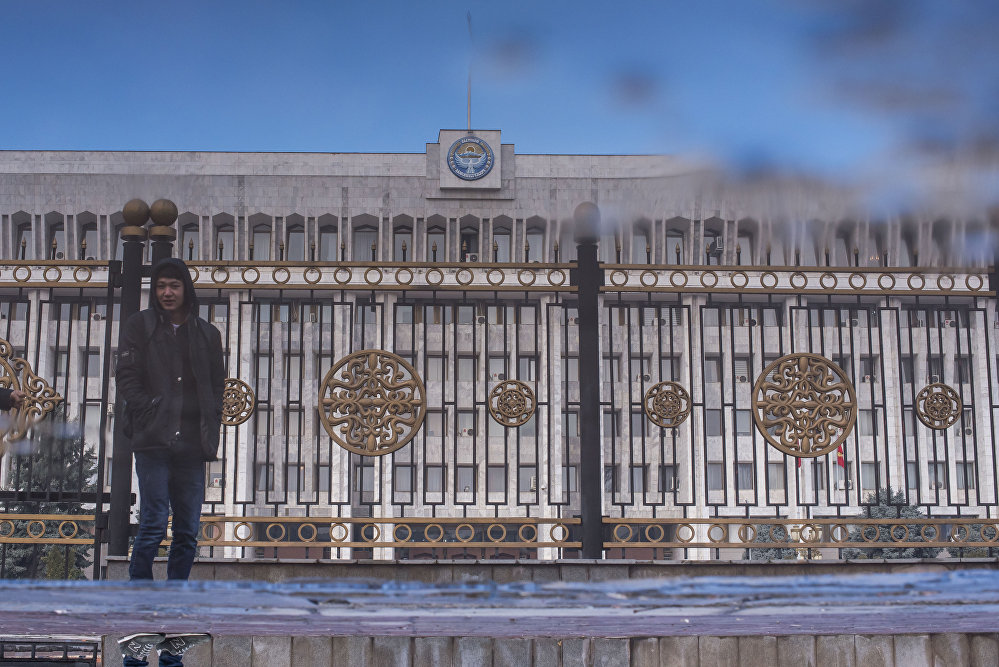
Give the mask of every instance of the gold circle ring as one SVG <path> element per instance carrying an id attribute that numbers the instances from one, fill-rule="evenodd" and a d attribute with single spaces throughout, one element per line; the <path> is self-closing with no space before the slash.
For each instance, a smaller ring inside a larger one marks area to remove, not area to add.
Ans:
<path id="1" fill-rule="evenodd" d="M 456 282 L 460 285 L 465 286 L 469 285 L 474 279 L 474 274 L 470 270 L 466 268 L 462 268 L 456 273 L 455 278 Z M 463 277 L 467 274 L 467 278 Z"/>
<path id="2" fill-rule="evenodd" d="M 15 268 L 13 273 L 13 277 L 16 282 L 23 283 L 29 281 L 32 273 L 30 268 L 25 266 L 20 266 Z"/>
<path id="3" fill-rule="evenodd" d="M 299 539 L 304 542 L 314 542 L 318 536 L 318 530 L 315 524 L 309 523 L 304 523 L 299 525 L 297 532 Z M 303 529 L 309 528 L 313 531 L 310 537 L 303 536 Z"/>
<path id="4" fill-rule="evenodd" d="M 522 269 L 517 273 L 518 280 L 522 286 L 529 286 L 533 285 L 536 279 L 536 274 L 533 270 L 529 269 Z"/>
<path id="5" fill-rule="evenodd" d="M 437 286 L 441 285 L 444 279 L 444 275 L 443 272 L 436 268 L 429 269 L 426 274 L 426 281 L 428 285 Z M 430 278 L 432 274 L 436 276 L 435 280 Z"/>
<path id="6" fill-rule="evenodd" d="M 331 542 L 341 543 L 345 542 L 349 538 L 350 532 L 345 523 L 343 522 L 333 522 L 330 526 L 330 538 Z M 343 529 L 343 536 L 337 537 L 335 533 L 338 528 Z"/>
<path id="7" fill-rule="evenodd" d="M 271 542 L 279 542 L 285 538 L 287 534 L 287 531 L 285 527 L 282 523 L 275 523 L 273 522 L 268 524 L 265 530 L 265 537 Z M 276 538 L 271 534 L 271 530 L 276 527 L 279 528 L 280 532 Z"/>
<path id="8" fill-rule="evenodd" d="M 666 533 L 664 527 L 658 524 L 651 524 L 645 528 L 644 535 L 649 542 L 656 543 L 662 542 L 665 538 Z M 659 534 L 657 538 L 653 538 L 650 531 L 654 528 L 659 530 Z"/>
<path id="9" fill-rule="evenodd" d="M 865 274 L 855 272 L 850 275 L 848 280 L 850 287 L 856 290 L 864 289 L 867 284 L 867 278 Z"/>
<path id="10" fill-rule="evenodd" d="M 438 543 L 442 540 L 444 536 L 444 532 L 443 528 L 440 524 L 436 523 L 431 523 L 426 526 L 424 530 L 424 536 L 428 542 Z M 438 530 L 438 534 L 436 538 L 431 538 L 428 532 L 431 528 L 435 528 Z"/>
<path id="11" fill-rule="evenodd" d="M 549 530 L 549 538 L 554 542 L 559 542 L 559 543 L 567 541 L 569 536 L 569 530 L 566 524 L 562 523 L 554 523 Z M 561 535 L 556 537 L 555 531 L 557 530 L 561 530 Z"/>
<path id="12" fill-rule="evenodd" d="M 248 267 L 243 270 L 241 275 L 244 283 L 249 284 L 253 284 L 257 283 L 260 277 L 260 273 L 258 269 L 254 267 Z M 253 276 L 251 280 L 250 278 L 251 274 Z"/>
<path id="13" fill-rule="evenodd" d="M 610 281 L 614 286 L 619 287 L 624 286 L 628 281 L 628 276 L 626 272 L 621 270 L 613 270 L 610 275 Z"/>
<path id="14" fill-rule="evenodd" d="M 251 524 L 248 522 L 240 522 L 234 525 L 233 534 L 234 538 L 239 542 L 246 542 L 251 540 L 253 536 L 253 530 Z M 247 532 L 244 536 L 240 536 L 239 532 L 241 528 L 245 528 Z"/>
<path id="15" fill-rule="evenodd" d="M 368 285 L 380 285 L 383 279 L 383 273 L 380 268 L 374 267 L 370 267 L 365 272 L 363 278 Z M 372 279 L 370 274 L 374 273 L 376 277 Z"/>
<path id="16" fill-rule="evenodd" d="M 409 542 L 412 538 L 412 528 L 407 524 L 396 524 L 392 532 L 392 536 L 395 541 L 404 543 Z M 406 529 L 407 533 L 405 538 L 399 538 L 397 531 L 401 528 Z"/>
<path id="17" fill-rule="evenodd" d="M 523 542 L 536 542 L 538 538 L 538 530 L 536 525 L 530 524 L 524 524 L 519 527 L 518 532 L 518 538 Z M 524 534 L 524 530 L 528 528 L 534 530 L 534 535 L 531 537 L 526 537 Z"/>
<path id="18" fill-rule="evenodd" d="M 909 275 L 907 282 L 909 289 L 919 291 L 917 290 L 922 290 L 925 286 L 926 281 L 923 275 L 914 273 Z M 918 278 L 918 285 L 914 282 Z"/>
<path id="19" fill-rule="evenodd" d="M 821 274 L 819 281 L 821 287 L 825 289 L 835 289 L 838 284 L 838 279 L 836 275 L 830 272 L 825 272 Z M 827 284 L 827 281 L 831 281 L 831 284 Z"/>
<path id="20" fill-rule="evenodd" d="M 455 538 L 460 542 L 465 543 L 470 542 L 474 538 L 475 534 L 474 528 L 471 524 L 467 523 L 461 523 L 456 526 L 455 531 Z M 463 538 L 459 533 L 464 527 L 471 531 L 467 538 Z"/>
<path id="21" fill-rule="evenodd" d="M 62 277 L 62 270 L 58 267 L 50 266 L 45 269 L 43 273 L 43 279 L 47 282 L 59 282 Z M 55 278 L 50 278 L 50 272 L 55 272 Z"/>
<path id="22" fill-rule="evenodd" d="M 314 285 L 318 283 L 322 278 L 322 272 L 318 268 L 314 267 L 310 267 L 304 272 L 303 277 L 306 283 Z M 314 279 L 309 277 L 315 275 Z"/>
<path id="23" fill-rule="evenodd" d="M 779 280 L 778 276 L 773 271 L 767 271 L 761 274 L 760 281 L 762 286 L 767 289 L 772 289 L 778 286 Z M 768 283 L 768 279 L 773 281 Z"/>
<path id="24" fill-rule="evenodd" d="M 708 288 L 712 288 L 716 286 L 718 282 L 718 275 L 712 270 L 705 270 L 700 276 L 700 282 L 703 287 Z M 710 285 L 708 280 L 705 279 L 710 275 L 711 278 Z"/>
<path id="25" fill-rule="evenodd" d="M 381 535 L 381 531 L 378 525 L 374 523 L 367 523 L 362 526 L 360 532 L 361 538 L 368 543 L 374 543 L 378 541 Z M 367 529 L 372 529 L 373 533 L 370 537 L 366 534 Z"/>
<path id="26" fill-rule="evenodd" d="M 881 273 L 878 278 L 878 286 L 883 290 L 893 290 L 896 284 L 896 279 L 892 274 L 886 273 Z"/>
<path id="27" fill-rule="evenodd" d="M 955 285 L 955 281 L 953 276 L 949 274 L 943 274 L 938 276 L 936 280 L 938 288 L 943 291 L 951 291 Z M 944 283 L 945 279 L 947 281 L 947 285 L 945 287 Z"/>
<path id="28" fill-rule="evenodd" d="M 290 271 L 283 267 L 279 267 L 272 272 L 272 277 L 275 282 L 279 284 L 285 284 L 289 281 L 291 276 Z"/>
<path id="29" fill-rule="evenodd" d="M 213 270 L 211 276 L 213 282 L 218 283 L 227 283 L 229 279 L 229 272 L 227 268 L 223 267 L 220 267 Z M 221 273 L 221 279 L 219 276 Z"/>
<path id="30" fill-rule="evenodd" d="M 353 280 L 352 271 L 349 267 L 338 267 L 334 272 L 333 277 L 335 282 L 341 285 L 345 285 Z M 345 277 L 341 278 L 341 272 L 343 272 L 347 275 Z"/>
<path id="31" fill-rule="evenodd" d="M 678 542 L 686 544 L 691 542 L 695 538 L 696 534 L 694 527 L 688 523 L 686 523 L 677 525 L 676 534 L 676 538 Z M 686 537 L 682 536 L 681 531 L 685 529 L 690 532 Z"/>
<path id="32" fill-rule="evenodd" d="M 45 531 L 45 526 L 43 522 L 39 520 L 33 520 L 28 522 L 27 528 L 27 532 L 29 537 L 35 539 L 39 538 L 43 536 Z M 36 525 L 40 527 L 40 531 L 36 533 L 33 530 L 33 526 Z"/>
<path id="33" fill-rule="evenodd" d="M 688 281 L 688 277 L 684 271 L 674 270 L 670 275 L 669 279 L 672 286 L 677 288 L 681 288 L 686 287 Z M 678 276 L 681 280 L 678 280 Z"/>
<path id="34" fill-rule="evenodd" d="M 92 276 L 92 270 L 88 267 L 79 267 L 75 269 L 73 274 L 74 278 L 77 282 L 89 282 Z"/>
<path id="35" fill-rule="evenodd" d="M 561 286 L 565 283 L 566 277 L 565 272 L 560 269 L 553 269 L 547 273 L 547 278 L 550 285 L 555 286 Z M 557 276 L 557 279 L 554 278 Z"/>
<path id="36" fill-rule="evenodd" d="M 65 520 L 59 523 L 58 529 L 58 533 L 61 538 L 66 539 L 71 539 L 77 535 L 78 531 L 78 525 L 76 521 L 69 520 Z M 71 534 L 66 534 L 63 529 L 67 525 L 71 526 L 72 530 Z"/>
<path id="37" fill-rule="evenodd" d="M 731 273 L 730 279 L 733 286 L 740 289 L 744 288 L 748 285 L 749 279 L 748 274 L 742 270 Z"/>
<path id="38" fill-rule="evenodd" d="M 968 289 L 972 291 L 977 291 L 981 290 L 984 285 L 982 277 L 977 274 L 970 274 L 965 277 L 965 284 Z M 971 284 L 973 279 L 977 281 L 975 285 Z"/>
<path id="39" fill-rule="evenodd" d="M 804 289 L 808 284 L 808 278 L 803 272 L 797 271 L 790 276 L 790 284 L 792 288 L 799 289 Z M 800 279 L 800 283 L 799 284 L 798 279 Z"/>
<path id="40" fill-rule="evenodd" d="M 486 535 L 489 540 L 493 542 L 502 542 L 506 538 L 507 532 L 505 527 L 502 524 L 494 523 L 488 526 L 486 531 Z M 502 532 L 498 538 L 494 537 L 493 536 L 492 532 L 494 528 L 499 528 Z"/>
<path id="41" fill-rule="evenodd" d="M 630 525 L 626 524 L 617 524 L 614 528 L 612 532 L 614 539 L 619 543 L 629 542 L 633 536 L 634 532 Z M 623 528 L 628 531 L 624 538 L 620 537 L 619 530 Z"/>
<path id="42" fill-rule="evenodd" d="M 407 285 L 411 284 L 414 278 L 414 273 L 410 269 L 406 268 L 401 268 L 396 271 L 395 278 L 398 283 L 403 285 Z M 403 275 L 407 276 L 404 280 Z"/>
<path id="43" fill-rule="evenodd" d="M 655 287 L 658 283 L 658 276 L 656 272 L 649 270 L 644 270 L 640 276 L 640 281 L 643 286 L 647 288 Z"/>
<path id="44" fill-rule="evenodd" d="M 496 286 L 501 285 L 505 280 L 505 274 L 502 270 L 493 268 L 488 271 L 486 275 L 486 279 L 491 285 Z M 499 279 L 493 279 L 497 277 Z"/>

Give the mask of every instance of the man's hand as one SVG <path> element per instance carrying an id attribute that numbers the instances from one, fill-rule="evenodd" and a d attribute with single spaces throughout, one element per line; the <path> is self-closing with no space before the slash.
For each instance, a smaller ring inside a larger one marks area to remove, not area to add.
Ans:
<path id="1" fill-rule="evenodd" d="M 26 397 L 25 391 L 17 390 L 13 390 L 10 396 L 10 400 L 13 408 L 21 408 Z"/>

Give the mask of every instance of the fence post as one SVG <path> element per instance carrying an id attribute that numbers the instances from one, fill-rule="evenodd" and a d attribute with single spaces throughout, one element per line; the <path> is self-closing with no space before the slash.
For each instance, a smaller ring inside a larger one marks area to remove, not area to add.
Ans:
<path id="1" fill-rule="evenodd" d="M 173 201 L 166 199 L 159 199 L 152 204 L 149 209 L 149 215 L 154 224 L 149 230 L 149 236 L 152 240 L 152 264 L 154 265 L 162 259 L 172 256 L 173 246 L 177 233 L 172 227 L 178 216 L 178 210 Z"/>
<path id="2" fill-rule="evenodd" d="M 603 490 L 601 466 L 599 329 L 599 289 L 604 283 L 603 270 L 598 261 L 597 254 L 600 214 L 596 205 L 585 201 L 575 209 L 574 215 L 577 250 L 577 265 L 571 282 L 577 287 L 578 306 L 580 405 L 580 508 L 582 528 L 582 558 L 597 559 L 602 557 L 603 546 L 602 527 L 602 502 Z"/>
<path id="3" fill-rule="evenodd" d="M 111 486 L 108 528 L 109 532 L 109 542 L 108 555 L 127 556 L 130 531 L 131 488 L 132 476 L 132 452 L 128 439 L 121 430 L 122 419 L 116 418 L 113 439 Z M 133 314 L 139 311 L 143 262 L 142 256 L 146 235 L 145 224 L 149 216 L 149 207 L 141 200 L 136 199 L 128 202 L 124 207 L 122 213 L 127 225 L 121 229 L 121 235 L 124 240 L 123 254 L 120 317 L 118 345 L 120 346 L 123 324 Z M 116 392 L 115 415 L 121 415 L 123 401 L 121 395 Z"/>

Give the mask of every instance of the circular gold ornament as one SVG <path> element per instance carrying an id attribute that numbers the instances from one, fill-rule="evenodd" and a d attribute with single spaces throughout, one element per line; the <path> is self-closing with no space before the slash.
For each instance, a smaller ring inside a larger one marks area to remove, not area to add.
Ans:
<path id="1" fill-rule="evenodd" d="M 644 399 L 644 407 L 646 415 L 653 423 L 664 428 L 674 428 L 686 420 L 691 410 L 691 403 L 689 394 L 682 386 L 674 382 L 659 382 L 650 388 L 646 393 Z"/>
<path id="2" fill-rule="evenodd" d="M 943 430 L 953 425 L 962 413 L 963 405 L 960 397 L 954 389 L 944 383 L 933 383 L 920 390 L 916 397 L 916 414 L 920 421 L 929 428 L 936 430 Z"/>
<path id="3" fill-rule="evenodd" d="M 834 451 L 843 443 L 854 426 L 857 416 L 857 403 L 855 390 L 843 370 L 835 363 L 819 355 L 808 353 L 794 353 L 779 358 L 766 367 L 756 381 L 753 392 L 753 415 L 756 426 L 768 443 L 786 454 L 797 457 L 818 457 Z"/>
<path id="4" fill-rule="evenodd" d="M 506 427 L 518 427 L 528 421 L 534 415 L 536 404 L 535 394 L 527 384 L 517 380 L 506 380 L 498 383 L 490 392 L 488 399 L 489 412 L 495 421 Z"/>
<path id="5" fill-rule="evenodd" d="M 253 413 L 255 406 L 255 394 L 248 384 L 236 378 L 226 378 L 224 385 L 222 419 L 223 425 L 234 426 L 245 423 Z"/>
<path id="6" fill-rule="evenodd" d="M 363 350 L 344 357 L 326 374 L 320 387 L 319 414 L 322 425 L 332 439 L 344 449 L 363 456 L 381 456 L 399 449 L 412 440 L 422 425 L 426 415 L 426 391 L 423 383 L 412 366 L 399 356 L 383 350 Z"/>

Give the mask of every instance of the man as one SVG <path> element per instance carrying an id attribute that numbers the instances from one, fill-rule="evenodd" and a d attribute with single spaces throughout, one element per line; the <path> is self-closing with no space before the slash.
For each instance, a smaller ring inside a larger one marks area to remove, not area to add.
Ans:
<path id="1" fill-rule="evenodd" d="M 220 331 L 198 316 L 198 301 L 188 267 L 179 259 L 168 258 L 157 263 L 152 272 L 149 308 L 130 317 L 123 326 L 116 374 L 117 390 L 126 403 L 124 430 L 131 439 L 140 496 L 140 524 L 133 546 L 129 572 L 130 580 L 153 579 L 152 564 L 166 533 L 169 516 L 173 512 L 172 539 L 167 566 L 167 579 L 187 580 L 196 552 L 201 509 L 204 499 L 204 462 L 217 460 L 220 432 L 225 374 Z M 125 667 L 147 666 L 145 658 L 154 648 L 160 652 L 160 667 L 176 667 L 183 664 L 179 656 L 191 646 L 207 639 L 205 635 L 184 635 L 140 634 L 124 638 L 121 642 Z"/>
<path id="2" fill-rule="evenodd" d="M 0 410 L 6 411 L 15 408 L 20 408 L 26 395 L 23 391 L 0 387 Z"/>

